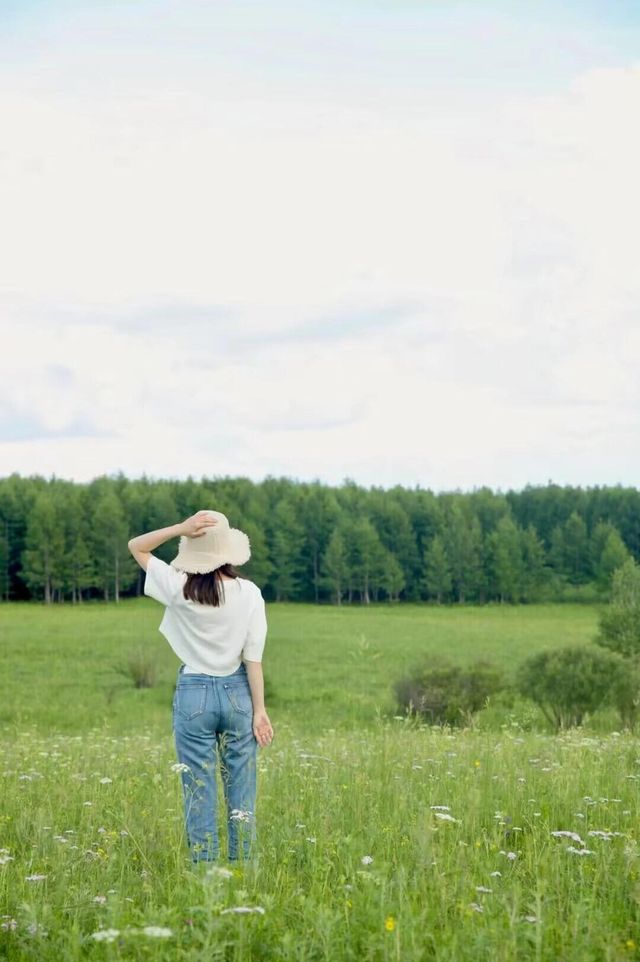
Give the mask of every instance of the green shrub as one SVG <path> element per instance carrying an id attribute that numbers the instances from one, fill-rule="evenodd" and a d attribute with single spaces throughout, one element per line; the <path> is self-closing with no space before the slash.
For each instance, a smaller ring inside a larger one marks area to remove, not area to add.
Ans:
<path id="1" fill-rule="evenodd" d="M 627 728 L 631 731 L 635 731 L 640 715 L 640 665 L 636 659 L 625 659 L 624 663 L 620 665 L 620 669 L 612 679 L 610 694 L 610 702 L 618 712 L 622 728 Z"/>
<path id="2" fill-rule="evenodd" d="M 142 648 L 139 648 L 134 651 L 131 651 L 127 659 L 126 665 L 114 665 L 114 670 L 132 680 L 136 688 L 150 688 L 155 686 L 157 677 L 157 659 L 155 655 L 150 654 Z"/>
<path id="3" fill-rule="evenodd" d="M 408 713 L 420 715 L 432 724 L 469 724 L 477 713 L 485 706 L 489 697 L 504 688 L 504 680 L 499 669 L 484 660 L 465 667 L 453 664 L 444 658 L 432 659 L 417 667 L 410 675 L 395 682 L 394 690 L 399 710 Z"/>
<path id="4" fill-rule="evenodd" d="M 521 664 L 516 675 L 516 683 L 520 693 L 533 700 L 556 730 L 569 727 L 582 725 L 585 719 L 605 703 L 610 703 L 615 696 L 615 685 L 627 669 L 624 659 L 612 652 L 601 650 L 595 646 L 571 646 L 541 652 L 531 657 Z"/>

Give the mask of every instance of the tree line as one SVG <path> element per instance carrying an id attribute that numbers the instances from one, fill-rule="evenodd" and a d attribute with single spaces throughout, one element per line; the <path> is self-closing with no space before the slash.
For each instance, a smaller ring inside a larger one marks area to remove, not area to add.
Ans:
<path id="1" fill-rule="evenodd" d="M 259 584 L 267 600 L 342 604 L 399 601 L 446 603 L 526 602 L 604 597 L 614 571 L 629 558 L 640 559 L 640 491 L 627 487 L 526 486 L 522 491 L 495 492 L 486 486 L 469 492 L 435 492 L 421 487 L 365 488 L 346 478 L 340 487 L 269 476 L 258 483 L 240 476 L 177 480 L 129 479 L 122 474 L 100 476 L 87 483 L 15 474 L 0 478 L 0 599 L 52 602 L 119 599 L 143 594 L 144 573 L 128 553 L 127 540 L 137 534 L 174 524 L 204 507 L 219 510 L 249 535 L 253 557 L 239 572 Z M 169 562 L 178 549 L 176 540 L 157 548 L 157 555 Z"/>

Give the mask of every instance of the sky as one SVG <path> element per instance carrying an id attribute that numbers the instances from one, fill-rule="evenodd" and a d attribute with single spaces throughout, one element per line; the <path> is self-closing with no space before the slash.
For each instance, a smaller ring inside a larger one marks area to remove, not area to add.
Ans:
<path id="1" fill-rule="evenodd" d="M 640 283 L 638 229 L 640 222 L 640 7 L 631 0 L 436 2 L 421 0 L 187 0 L 4 0 L 0 5 L 0 476 L 38 474 L 82 481 L 121 471 L 130 477 L 279 476 L 338 485 L 348 478 L 366 486 L 418 486 L 434 490 L 521 489 L 527 484 L 636 485 L 640 464 Z"/>

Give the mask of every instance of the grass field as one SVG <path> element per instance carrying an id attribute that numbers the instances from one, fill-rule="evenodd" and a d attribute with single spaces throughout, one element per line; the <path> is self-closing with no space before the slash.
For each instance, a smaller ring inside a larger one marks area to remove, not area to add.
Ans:
<path id="1" fill-rule="evenodd" d="M 293 725 L 303 723 L 306 734 L 335 727 L 371 724 L 377 713 L 394 714 L 391 681 L 409 668 L 418 655 L 443 652 L 462 662 L 487 656 L 503 666 L 507 674 L 531 652 L 547 647 L 591 641 L 597 629 L 597 610 L 585 605 L 496 606 L 451 608 L 414 605 L 344 607 L 281 604 L 268 606 L 269 631 L 264 654 L 264 670 L 273 724 L 286 720 Z M 0 608 L 0 643 L 3 647 L 6 682 L 0 707 L 0 726 L 35 726 L 48 730 L 78 732 L 106 724 L 113 732 L 135 732 L 144 726 L 165 733 L 171 722 L 171 702 L 179 661 L 157 629 L 163 608 L 148 598 L 112 604 L 58 605 L 46 611 L 43 605 L 9 604 Z M 154 689 L 138 690 L 112 667 L 125 662 L 129 651 L 139 646 L 157 660 L 158 682 Z"/>
<path id="2" fill-rule="evenodd" d="M 510 712 L 484 712 L 475 730 L 451 731 L 416 725 L 396 717 L 389 684 L 421 653 L 445 651 L 457 659 L 491 656 L 511 670 L 526 654 L 546 646 L 592 640 L 598 612 L 583 606 L 439 609 L 425 607 L 318 608 L 288 605 L 271 606 L 264 662 L 275 741 L 258 752 L 258 859 L 232 870 L 223 861 L 206 877 L 191 870 L 183 832 L 182 799 L 171 730 L 171 700 L 178 662 L 157 629 L 161 608 L 146 598 L 106 607 L 7 605 L 0 610 L 4 664 L 1 712 L 2 798 L 0 813 L 0 956 L 15 960 L 145 959 L 162 960 L 397 960 L 595 962 L 639 958 L 640 856 L 637 843 L 640 748 L 637 737 L 615 732 L 605 716 L 588 729 L 556 736 L 534 728 L 539 717 L 523 703 Z M 138 691 L 113 669 L 138 644 L 158 655 L 157 687 Z M 218 811 L 223 853 L 225 811 Z"/>

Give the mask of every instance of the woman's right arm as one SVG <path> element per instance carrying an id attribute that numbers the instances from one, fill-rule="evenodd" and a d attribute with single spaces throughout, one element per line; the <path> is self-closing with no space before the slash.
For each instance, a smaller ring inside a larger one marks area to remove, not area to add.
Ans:
<path id="1" fill-rule="evenodd" d="M 244 660 L 251 692 L 253 707 L 253 731 L 258 743 L 262 747 L 269 745 L 273 738 L 273 729 L 265 709 L 264 700 L 264 682 L 262 662 Z"/>

